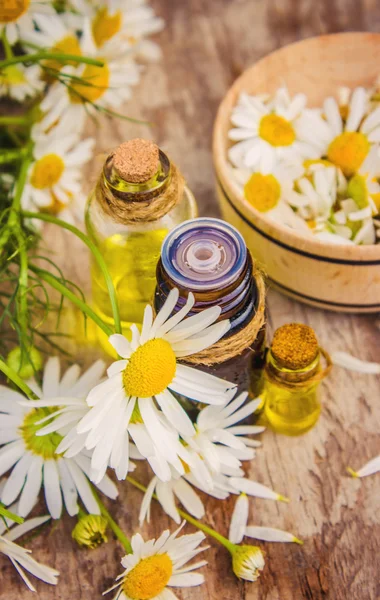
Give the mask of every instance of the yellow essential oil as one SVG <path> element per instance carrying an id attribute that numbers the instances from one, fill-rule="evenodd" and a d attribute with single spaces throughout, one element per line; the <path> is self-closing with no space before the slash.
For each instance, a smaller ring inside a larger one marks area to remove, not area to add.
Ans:
<path id="1" fill-rule="evenodd" d="M 108 156 L 97 185 L 88 202 L 86 214 L 87 231 L 102 253 L 114 284 L 118 300 L 123 332 L 128 334 L 128 328 L 134 323 L 141 325 L 145 307 L 153 298 L 156 280 L 156 268 L 163 240 L 168 232 L 180 223 L 197 215 L 196 203 L 177 168 L 155 144 L 147 140 L 135 139 L 121 145 Z M 94 259 L 91 266 L 92 296 L 94 309 L 104 321 L 112 326 L 114 322 L 107 287 L 97 263 Z M 99 330 L 98 337 L 100 342 L 107 351 L 113 353 L 104 333 Z"/>
<path id="2" fill-rule="evenodd" d="M 262 394 L 264 406 L 264 420 L 271 429 L 279 433 L 291 436 L 301 435 L 308 431 L 317 423 L 321 410 L 318 390 L 323 374 L 320 357 L 320 351 L 314 331 L 307 325 L 292 323 L 280 327 L 275 333 L 271 347 L 267 354 L 266 363 L 263 375 L 264 380 Z"/>

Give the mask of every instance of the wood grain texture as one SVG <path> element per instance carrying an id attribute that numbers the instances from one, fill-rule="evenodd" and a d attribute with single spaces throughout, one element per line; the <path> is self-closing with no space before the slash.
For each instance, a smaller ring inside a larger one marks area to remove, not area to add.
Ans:
<path id="1" fill-rule="evenodd" d="M 260 544 L 266 553 L 266 568 L 257 584 L 244 584 L 234 579 L 225 550 L 212 543 L 207 555 L 206 584 L 201 587 L 177 592 L 181 600 L 376 600 L 380 598 L 380 530 L 379 519 L 380 476 L 375 476 L 359 481 L 347 477 L 344 470 L 347 464 L 357 468 L 379 452 L 379 378 L 349 373 L 336 368 L 323 386 L 323 413 L 316 428 L 304 437 L 292 439 L 266 432 L 262 436 L 263 446 L 249 467 L 249 476 L 292 498 L 289 505 L 256 499 L 251 500 L 250 524 L 274 526 L 292 531 L 305 540 L 304 547 L 287 544 Z M 89 125 L 89 132 L 97 137 L 100 156 L 121 141 L 139 135 L 153 137 L 181 167 L 198 200 L 202 215 L 218 215 L 211 155 L 211 131 L 218 103 L 237 75 L 250 64 L 271 50 L 295 40 L 322 33 L 346 30 L 379 30 L 380 8 L 376 0 L 196 0 L 184 2 L 173 0 L 152 0 L 157 12 L 166 19 L 167 27 L 158 39 L 163 49 L 163 62 L 149 67 L 133 99 L 124 109 L 130 115 L 144 118 L 155 124 L 152 128 L 114 120 Z M 36 558 L 61 570 L 61 581 L 56 589 L 38 582 L 36 597 L 42 600 L 96 600 L 118 574 L 122 550 L 115 540 L 93 552 L 82 551 L 73 545 L 70 534 L 75 521 L 66 516 L 62 521 L 30 543 Z M 322 344 L 329 350 L 347 350 L 367 360 L 379 360 L 380 333 L 374 316 L 356 316 L 328 313 L 301 305 L 272 291 L 269 295 L 269 330 L 292 320 L 304 322 L 315 328 Z M 88 290 L 88 257 L 79 242 L 47 227 L 43 238 L 53 247 L 66 275 Z M 120 500 L 111 510 L 126 532 L 132 533 L 136 527 L 141 495 L 125 485 L 120 485 Z M 30 596 L 11 565 L 1 558 L 0 599 L 23 600 Z M 208 522 L 226 535 L 233 501 L 219 502 L 206 498 Z M 173 526 L 158 507 L 154 507 L 151 524 L 143 532 L 152 537 L 168 525 Z M 94 160 L 89 171 L 89 179 L 95 179 L 99 161 Z M 86 358 L 87 350 L 83 348 L 78 357 Z"/>

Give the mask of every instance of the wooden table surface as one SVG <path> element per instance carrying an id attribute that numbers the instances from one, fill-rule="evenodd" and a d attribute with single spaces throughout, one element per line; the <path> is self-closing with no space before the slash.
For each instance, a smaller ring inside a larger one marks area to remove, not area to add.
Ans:
<path id="1" fill-rule="evenodd" d="M 206 583 L 201 587 L 177 592 L 182 600 L 299 600 L 303 599 L 370 600 L 380 599 L 380 523 L 379 519 L 380 475 L 357 481 L 346 475 L 346 465 L 358 468 L 379 452 L 379 377 L 359 375 L 336 368 L 323 386 L 323 413 L 316 427 L 304 437 L 289 438 L 266 432 L 262 435 L 263 445 L 248 470 L 251 477 L 290 497 L 290 505 L 257 499 L 251 499 L 250 523 L 281 528 L 295 533 L 305 541 L 305 545 L 261 543 L 266 555 L 266 568 L 256 584 L 238 582 L 232 573 L 228 554 L 213 542 L 207 554 Z M 129 115 L 146 119 L 155 124 L 150 128 L 116 120 L 88 126 L 89 132 L 97 137 L 99 155 L 128 138 L 143 135 L 154 138 L 181 168 L 197 198 L 202 215 L 218 215 L 210 147 L 212 127 L 218 104 L 235 77 L 248 65 L 274 49 L 298 39 L 324 33 L 348 30 L 379 30 L 380 6 L 376 0 L 194 0 L 183 2 L 172 0 L 153 0 L 154 9 L 167 21 L 166 29 L 157 39 L 163 50 L 163 59 L 159 64 L 149 66 L 125 111 Z M 62 572 L 57 589 L 39 582 L 36 596 L 42 600 L 92 600 L 100 597 L 118 573 L 122 549 L 114 540 L 94 551 L 83 551 L 73 545 L 70 534 L 75 520 L 65 516 L 62 521 L 30 543 L 36 557 Z M 323 346 L 330 350 L 345 350 L 367 360 L 380 360 L 380 332 L 375 316 L 356 316 L 325 312 L 307 307 L 269 290 L 269 328 L 271 332 L 281 324 L 296 320 L 313 326 Z M 72 239 L 48 228 L 44 236 L 54 247 L 66 275 L 88 290 L 87 253 Z M 120 484 L 120 500 L 110 509 L 127 533 L 136 532 L 141 493 Z M 0 598 L 6 600 L 26 599 L 30 595 L 11 565 L 1 560 Z M 207 498 L 207 522 L 226 535 L 234 501 L 217 502 Z M 153 510 L 153 522 L 142 532 L 152 538 L 167 526 L 174 527 L 156 505 Z M 94 180 L 98 164 L 94 160 L 90 175 Z"/>

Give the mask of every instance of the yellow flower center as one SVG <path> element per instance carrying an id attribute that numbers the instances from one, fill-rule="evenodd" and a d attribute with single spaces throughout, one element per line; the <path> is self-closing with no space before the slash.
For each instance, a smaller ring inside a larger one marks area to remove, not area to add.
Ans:
<path id="1" fill-rule="evenodd" d="M 132 354 L 126 367 L 123 373 L 123 382 L 127 395 L 143 398 L 151 397 L 164 391 L 174 378 L 176 371 L 176 358 L 173 350 L 170 344 L 164 340 L 160 338 L 151 340 L 141 346 Z"/>
<path id="2" fill-rule="evenodd" d="M 263 117 L 260 122 L 259 129 L 259 136 L 273 146 L 288 146 L 294 143 L 296 137 L 294 129 L 291 123 L 279 115 L 271 114 Z"/>
<path id="3" fill-rule="evenodd" d="M 80 46 L 77 38 L 73 35 L 67 35 L 56 43 L 52 48 L 52 51 L 69 54 L 77 56 L 81 56 L 82 54 Z M 44 62 L 45 66 L 54 70 L 61 70 L 63 66 L 63 63 L 52 59 Z M 73 65 L 76 63 L 70 61 L 65 64 Z"/>
<path id="4" fill-rule="evenodd" d="M 101 47 L 118 32 L 120 31 L 122 23 L 122 14 L 120 10 L 111 15 L 109 13 L 107 7 L 105 7 L 98 10 L 92 22 L 92 33 L 97 47 Z"/>
<path id="5" fill-rule="evenodd" d="M 327 155 L 328 160 L 340 167 L 346 177 L 353 175 L 360 167 L 367 155 L 370 149 L 370 144 L 366 136 L 360 132 L 344 132 L 333 139 L 328 148 Z"/>
<path id="6" fill-rule="evenodd" d="M 43 427 L 47 425 L 46 421 L 45 423 L 37 424 L 40 420 L 57 411 L 57 407 L 51 408 L 42 408 L 32 409 L 25 417 L 20 429 L 21 436 L 23 437 L 26 448 L 31 452 L 36 455 L 42 456 L 44 460 L 55 458 L 59 456 L 55 452 L 62 439 L 62 436 L 56 432 L 42 436 L 36 436 L 36 433 Z"/>
<path id="7" fill-rule="evenodd" d="M 23 71 L 16 66 L 12 65 L 7 67 L 0 72 L 0 85 L 13 86 L 21 85 L 27 82 L 26 81 Z"/>
<path id="8" fill-rule="evenodd" d="M 3 0 L 1 9 L 0 14 L 0 22 L 5 23 L 15 22 L 29 9 L 30 0 Z"/>
<path id="9" fill-rule="evenodd" d="M 37 189 L 43 189 L 52 187 L 58 182 L 61 177 L 65 167 L 64 161 L 56 154 L 52 153 L 44 156 L 35 163 L 31 177 L 31 185 Z"/>
<path id="10" fill-rule="evenodd" d="M 356 174 L 351 179 L 348 184 L 347 191 L 347 196 L 353 199 L 357 205 L 359 209 L 365 208 L 369 203 L 368 199 L 369 197 L 367 185 L 366 180 L 362 175 Z"/>
<path id="11" fill-rule="evenodd" d="M 109 87 L 110 75 L 109 69 L 106 63 L 101 67 L 87 64 L 81 77 L 83 81 L 83 83 L 76 82 L 71 84 L 69 91 L 71 102 L 75 104 L 89 102 L 93 103 L 103 96 Z M 100 57 L 99 60 L 103 60 Z"/>
<path id="12" fill-rule="evenodd" d="M 272 209 L 277 205 L 281 195 L 281 187 L 277 179 L 272 175 L 264 175 L 260 173 L 253 173 L 245 185 L 244 190 L 245 197 L 252 206 L 261 212 L 266 212 Z"/>
<path id="13" fill-rule="evenodd" d="M 164 589 L 170 580 L 173 570 L 173 563 L 167 553 L 151 556 L 141 560 L 125 577 L 122 586 L 123 590 L 127 597 L 133 600 L 151 600 L 160 594 Z"/>

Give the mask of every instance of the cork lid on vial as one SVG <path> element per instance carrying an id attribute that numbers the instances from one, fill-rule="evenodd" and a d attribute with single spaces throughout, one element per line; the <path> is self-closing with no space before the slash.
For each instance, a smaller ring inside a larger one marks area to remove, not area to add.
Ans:
<path id="1" fill-rule="evenodd" d="M 125 181 L 131 183 L 145 183 L 153 177 L 159 168 L 159 149 L 157 145 L 151 141 L 139 138 L 136 138 L 120 144 L 113 153 L 113 167 L 121 178 Z"/>
<path id="2" fill-rule="evenodd" d="M 282 326 L 276 330 L 273 339 L 271 349 L 272 354 L 275 359 L 282 367 L 293 370 L 297 370 L 305 368 L 315 360 L 319 352 L 319 348 L 317 339 L 313 329 L 307 325 L 296 323 L 291 323 Z"/>

